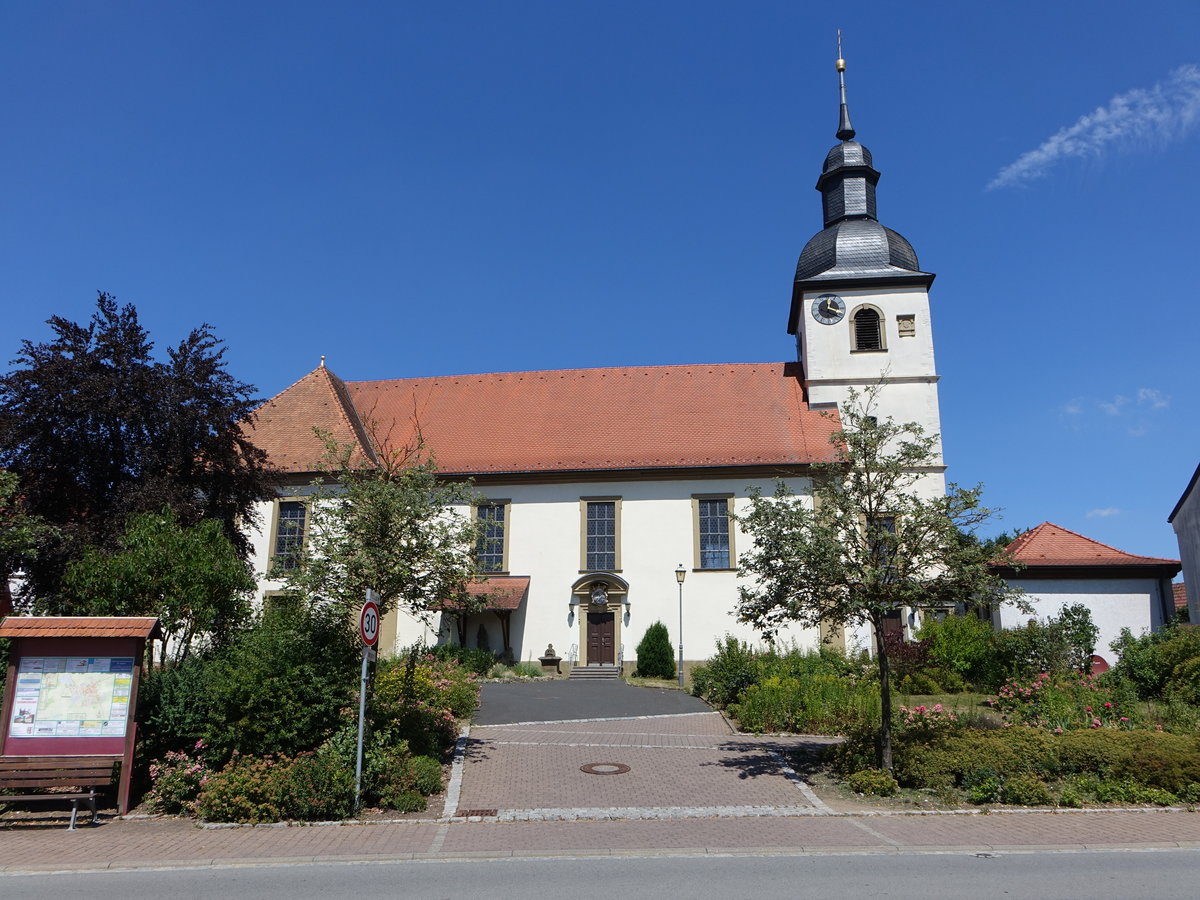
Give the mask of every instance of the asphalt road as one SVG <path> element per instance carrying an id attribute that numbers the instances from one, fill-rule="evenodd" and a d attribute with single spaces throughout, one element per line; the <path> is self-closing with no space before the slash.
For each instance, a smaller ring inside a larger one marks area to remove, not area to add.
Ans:
<path id="1" fill-rule="evenodd" d="M 962 853 L 714 856 L 673 856 L 452 861 L 360 862 L 24 875 L 0 875 L 0 895 L 7 900 L 55 900 L 67 896 L 85 896 L 92 900 L 117 900 L 145 896 L 226 900 L 230 897 L 287 900 L 352 897 L 356 900 L 411 900 L 494 897 L 569 897 L 582 900 L 653 894 L 695 900 L 722 900 L 788 898 L 879 897 L 936 900 L 969 896 L 974 900 L 1025 897 L 1089 900 L 1150 897 L 1160 900 L 1195 897 L 1200 850 L 1102 851 L 973 854 Z"/>
<path id="2" fill-rule="evenodd" d="M 487 684 L 482 685 L 481 707 L 473 720 L 477 725 L 489 725 L 581 719 L 677 714 L 710 711 L 710 707 L 703 701 L 681 691 L 632 686 L 618 679 L 607 680 L 556 680 Z"/>

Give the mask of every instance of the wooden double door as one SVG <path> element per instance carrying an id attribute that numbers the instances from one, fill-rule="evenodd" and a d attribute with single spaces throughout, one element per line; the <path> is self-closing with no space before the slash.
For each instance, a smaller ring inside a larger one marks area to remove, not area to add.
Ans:
<path id="1" fill-rule="evenodd" d="M 611 665 L 616 664 L 615 645 L 615 614 L 609 610 L 605 612 L 587 612 L 587 664 L 592 665 L 602 664 Z"/>

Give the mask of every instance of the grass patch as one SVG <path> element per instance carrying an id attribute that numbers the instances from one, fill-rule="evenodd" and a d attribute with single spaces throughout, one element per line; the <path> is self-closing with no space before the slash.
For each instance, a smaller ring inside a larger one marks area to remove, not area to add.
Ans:
<path id="1" fill-rule="evenodd" d="M 641 687 L 671 690 L 683 690 L 679 686 L 677 679 L 650 678 L 646 678 L 629 675 L 623 675 L 622 678 L 628 684 Z"/>

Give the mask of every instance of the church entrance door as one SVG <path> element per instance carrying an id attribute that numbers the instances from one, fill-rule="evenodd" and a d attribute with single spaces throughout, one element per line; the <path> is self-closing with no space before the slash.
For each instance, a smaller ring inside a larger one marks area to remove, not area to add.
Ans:
<path id="1" fill-rule="evenodd" d="M 614 646 L 615 642 L 615 614 L 611 612 L 587 612 L 587 664 L 592 665 L 611 665 L 615 664 Z"/>

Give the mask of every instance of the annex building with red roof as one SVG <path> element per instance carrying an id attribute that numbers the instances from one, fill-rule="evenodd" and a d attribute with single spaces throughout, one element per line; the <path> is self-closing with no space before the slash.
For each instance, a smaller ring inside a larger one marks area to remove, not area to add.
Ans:
<path id="1" fill-rule="evenodd" d="M 1099 631 L 1095 653 L 1110 664 L 1117 661 L 1109 646 L 1126 627 L 1135 635 L 1158 629 L 1175 614 L 1175 595 L 1171 582 L 1181 569 L 1179 560 L 1140 556 L 1122 551 L 1055 524 L 1045 522 L 1019 536 L 1008 546 L 1008 555 L 1016 565 L 997 567 L 1009 582 L 1025 590 L 1034 618 L 1045 619 L 1060 613 L 1064 607 L 1077 603 L 1087 606 Z M 1004 607 L 993 614 L 996 627 L 1016 628 L 1032 616 L 1013 607 Z"/>
<path id="2" fill-rule="evenodd" d="M 682 642 L 688 659 L 705 659 L 725 633 L 759 644 L 760 637 L 736 621 L 738 552 L 748 546 L 733 514 L 746 508 L 752 489 L 770 494 L 778 477 L 803 494 L 814 464 L 834 460 L 833 434 L 840 428 L 837 406 L 851 391 L 882 383 L 875 413 L 941 433 L 929 296 L 934 276 L 920 269 L 912 244 L 877 220 L 876 185 L 881 175 L 851 126 L 842 84 L 837 142 L 824 159 L 816 186 L 822 197 L 823 227 L 804 245 L 790 289 L 777 302 L 797 345 L 797 360 L 470 374 L 373 381 L 344 380 L 323 363 L 259 408 L 251 437 L 285 476 L 281 496 L 262 512 L 263 530 L 256 536 L 256 571 L 267 571 L 280 555 L 294 552 L 306 529 L 306 501 L 326 447 L 316 428 L 369 463 L 381 447 L 427 447 L 445 478 L 470 479 L 481 499 L 463 514 L 477 517 L 488 533 L 479 553 L 480 570 L 498 590 L 488 590 L 490 609 L 464 622 L 445 612 L 429 631 L 399 615 L 384 623 L 380 646 L 385 650 L 421 640 L 463 641 L 528 660 L 552 644 L 567 662 L 582 665 L 632 663 L 636 643 L 655 620 L 667 623 L 673 645 L 680 641 L 677 566 L 684 569 Z M 933 495 L 945 490 L 940 456 L 925 474 L 921 489 Z M 780 635 L 811 647 L 820 634 L 814 629 Z M 869 635 L 849 633 L 844 640 L 869 648 Z M 262 581 L 260 597 L 280 589 L 280 582 Z"/>

